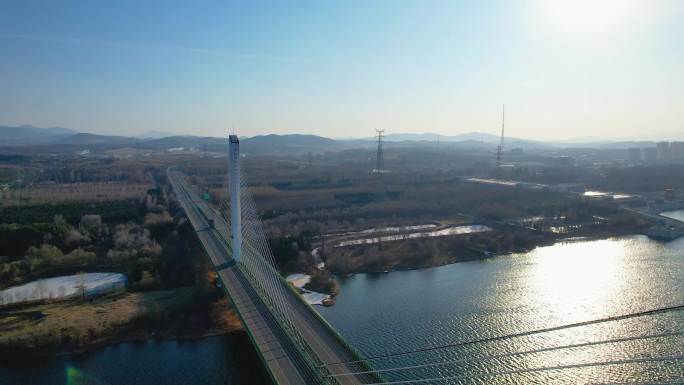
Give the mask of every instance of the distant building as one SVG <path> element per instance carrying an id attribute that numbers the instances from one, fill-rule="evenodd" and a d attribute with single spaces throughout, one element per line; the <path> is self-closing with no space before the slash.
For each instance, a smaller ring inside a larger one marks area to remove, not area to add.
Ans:
<path id="1" fill-rule="evenodd" d="M 629 148 L 628 151 L 628 158 L 630 163 L 635 164 L 641 163 L 642 159 L 642 152 L 640 148 Z"/>
<path id="2" fill-rule="evenodd" d="M 665 161 L 670 160 L 670 143 L 668 142 L 658 142 L 656 146 L 657 152 L 657 157 L 659 161 Z"/>
<path id="3" fill-rule="evenodd" d="M 657 162 L 658 158 L 658 149 L 653 147 L 648 147 L 650 148 L 644 148 L 643 150 L 644 156 L 644 160 L 649 163 L 652 163 Z"/>
<path id="4" fill-rule="evenodd" d="M 671 159 L 674 160 L 684 161 L 684 142 L 672 142 L 670 146 L 670 151 Z"/>

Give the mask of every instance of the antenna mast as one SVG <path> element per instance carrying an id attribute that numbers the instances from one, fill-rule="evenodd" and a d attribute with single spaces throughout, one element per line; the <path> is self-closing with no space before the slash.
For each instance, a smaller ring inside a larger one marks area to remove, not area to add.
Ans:
<path id="1" fill-rule="evenodd" d="M 498 170 L 501 167 L 504 144 L 504 136 L 505 130 L 504 132 L 505 124 L 505 106 L 506 105 L 502 106 L 502 115 L 501 134 L 500 143 L 497 149 L 496 166 Z"/>
<path id="2" fill-rule="evenodd" d="M 377 137 L 377 145 L 376 166 L 374 172 L 381 175 L 384 170 L 384 163 L 382 143 L 384 130 L 380 130 L 376 129 Z"/>

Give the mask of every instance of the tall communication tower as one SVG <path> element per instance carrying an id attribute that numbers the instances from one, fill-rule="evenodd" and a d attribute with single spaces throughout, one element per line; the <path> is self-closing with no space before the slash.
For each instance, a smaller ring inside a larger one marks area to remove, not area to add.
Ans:
<path id="1" fill-rule="evenodd" d="M 505 106 L 502 106 L 502 119 L 500 144 L 497 148 L 496 161 L 496 166 L 498 170 L 501 167 L 504 144 L 504 138 L 505 112 Z"/>
<path id="2" fill-rule="evenodd" d="M 384 171 L 384 163 L 382 143 L 384 130 L 380 130 L 376 129 L 377 137 L 377 149 L 376 162 L 376 166 L 374 170 L 375 173 L 380 174 Z"/>

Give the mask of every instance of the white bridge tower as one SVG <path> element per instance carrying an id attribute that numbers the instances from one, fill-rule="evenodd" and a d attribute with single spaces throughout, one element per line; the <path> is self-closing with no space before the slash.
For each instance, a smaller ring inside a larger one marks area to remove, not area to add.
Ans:
<path id="1" fill-rule="evenodd" d="M 229 183 L 230 195 L 231 217 L 231 233 L 233 260 L 238 263 L 241 258 L 242 241 L 241 210 L 240 187 L 240 163 L 239 140 L 237 135 L 229 135 Z"/>

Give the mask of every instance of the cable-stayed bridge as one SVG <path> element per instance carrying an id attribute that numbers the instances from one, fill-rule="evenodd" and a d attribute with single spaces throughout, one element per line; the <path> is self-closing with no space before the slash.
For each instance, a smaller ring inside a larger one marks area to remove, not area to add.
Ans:
<path id="1" fill-rule="evenodd" d="M 678 327 L 663 331 L 649 330 L 619 337 L 597 336 L 592 339 L 559 345 L 475 355 L 458 353 L 456 349 L 542 334 L 637 318 L 647 318 L 681 312 L 684 305 L 675 305 L 574 323 L 462 342 L 452 342 L 441 345 L 419 346 L 410 350 L 362 357 L 284 281 L 278 272 L 253 201 L 240 170 L 239 140 L 231 134 L 230 140 L 229 184 L 230 198 L 216 207 L 203 200 L 181 172 L 168 170 L 169 180 L 214 267 L 221 282 L 241 318 L 251 340 L 275 384 L 283 385 L 296 384 L 404 384 L 482 382 L 498 377 L 524 376 L 532 373 L 572 371 L 587 368 L 621 367 L 625 365 L 666 365 L 672 376 L 668 379 L 649 383 L 660 384 L 684 383 L 684 352 L 680 351 L 600 360 L 594 359 L 505 370 L 482 370 L 477 367 L 487 367 L 489 363 L 503 360 L 514 361 L 522 357 L 599 346 L 617 346 L 621 344 L 652 341 L 665 343 L 684 336 L 684 330 Z M 447 355 L 435 353 L 439 351 L 455 353 Z M 619 382 L 636 384 L 640 382 Z"/>
<path id="2" fill-rule="evenodd" d="M 201 199 L 181 173 L 172 170 L 168 172 L 169 180 L 215 269 L 218 276 L 235 307 L 251 339 L 273 380 L 277 384 L 335 384 L 348 385 L 380 382 L 378 377 L 368 372 L 369 368 L 359 361 L 359 357 L 334 329 L 301 299 L 275 269 L 274 261 L 250 195 L 244 181 L 240 176 L 239 159 L 239 143 L 237 137 L 230 135 L 229 183 L 231 200 L 217 209 Z"/>

